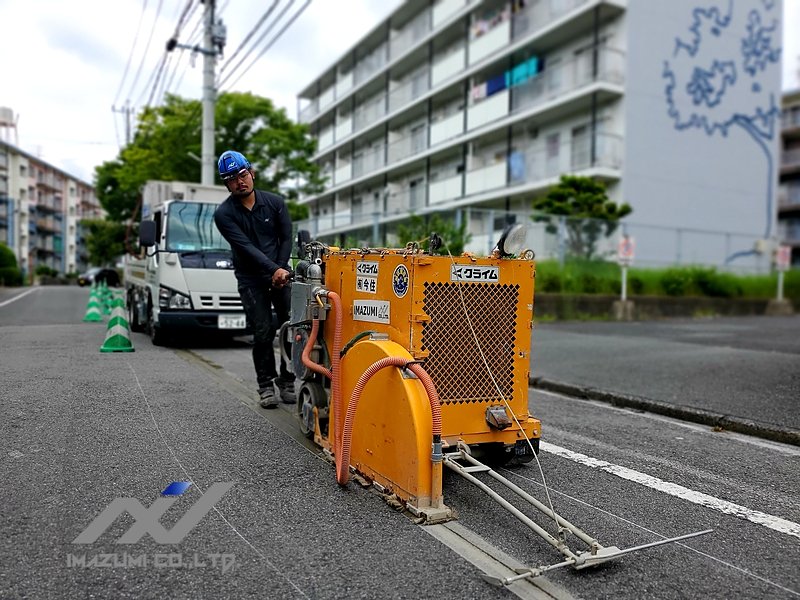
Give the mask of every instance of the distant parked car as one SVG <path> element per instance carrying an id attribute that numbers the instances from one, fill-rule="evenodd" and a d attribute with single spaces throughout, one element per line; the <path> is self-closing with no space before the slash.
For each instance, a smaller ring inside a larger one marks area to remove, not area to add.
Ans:
<path id="1" fill-rule="evenodd" d="M 106 285 L 115 287 L 120 285 L 120 277 L 116 270 L 109 268 L 94 267 L 89 269 L 84 273 L 80 274 L 77 279 L 78 283 L 81 287 L 95 283 L 99 284 L 105 281 Z"/>

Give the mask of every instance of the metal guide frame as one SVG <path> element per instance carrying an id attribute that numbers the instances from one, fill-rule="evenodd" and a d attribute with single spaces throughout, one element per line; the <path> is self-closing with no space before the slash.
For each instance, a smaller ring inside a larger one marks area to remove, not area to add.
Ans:
<path id="1" fill-rule="evenodd" d="M 624 549 L 613 546 L 604 547 L 594 538 L 562 517 L 522 489 L 489 467 L 472 457 L 460 443 L 458 450 L 444 455 L 444 465 L 481 489 L 535 533 L 555 548 L 565 557 L 564 561 L 552 565 L 517 569 L 517 576 L 500 578 L 484 574 L 483 578 L 494 585 L 505 586 L 519 580 L 540 575 L 554 569 L 571 566 L 577 570 L 598 565 L 630 553 L 711 533 L 712 529 L 704 530 Z M 485 473 L 506 487 L 537 510 L 558 524 L 558 537 L 554 536 L 531 519 L 500 494 L 473 475 L 473 473 Z M 571 533 L 587 545 L 589 549 L 575 552 L 566 544 L 565 533 Z"/>

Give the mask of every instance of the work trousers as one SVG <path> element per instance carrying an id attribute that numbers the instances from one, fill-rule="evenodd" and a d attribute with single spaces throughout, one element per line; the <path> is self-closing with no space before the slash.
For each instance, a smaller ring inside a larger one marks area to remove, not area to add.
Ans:
<path id="1" fill-rule="evenodd" d="M 289 320 L 290 302 L 290 290 L 289 286 L 278 289 L 265 284 L 256 286 L 240 287 L 239 292 L 250 329 L 253 333 L 253 346 L 252 353 L 259 391 L 268 388 L 277 375 L 275 355 L 273 344 L 276 333 L 282 324 Z M 295 378 L 288 370 L 281 352 L 280 361 L 280 376 L 288 381 Z"/>

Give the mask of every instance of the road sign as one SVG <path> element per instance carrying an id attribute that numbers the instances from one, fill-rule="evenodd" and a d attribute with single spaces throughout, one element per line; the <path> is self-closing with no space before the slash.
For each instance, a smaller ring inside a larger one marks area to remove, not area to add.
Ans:
<path id="1" fill-rule="evenodd" d="M 619 265 L 628 266 L 633 262 L 635 247 L 635 241 L 633 237 L 624 234 L 620 239 L 618 246 L 618 251 L 617 258 Z"/>
<path id="2" fill-rule="evenodd" d="M 790 268 L 791 260 L 791 247 L 787 245 L 778 245 L 775 256 L 775 263 L 777 271 L 786 271 Z"/>

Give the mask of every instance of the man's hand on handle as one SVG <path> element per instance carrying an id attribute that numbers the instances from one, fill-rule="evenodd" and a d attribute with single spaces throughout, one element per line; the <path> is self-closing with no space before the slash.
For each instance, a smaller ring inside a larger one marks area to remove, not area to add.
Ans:
<path id="1" fill-rule="evenodd" d="M 281 288 L 285 286 L 289 281 L 290 276 L 290 272 L 286 269 L 278 268 L 274 273 L 272 277 L 272 286 L 276 288 Z"/>

